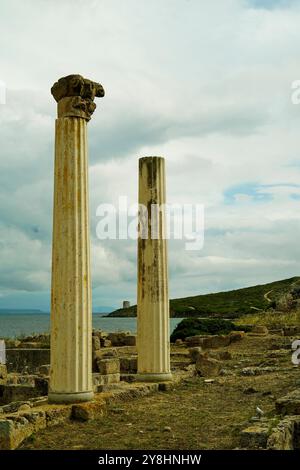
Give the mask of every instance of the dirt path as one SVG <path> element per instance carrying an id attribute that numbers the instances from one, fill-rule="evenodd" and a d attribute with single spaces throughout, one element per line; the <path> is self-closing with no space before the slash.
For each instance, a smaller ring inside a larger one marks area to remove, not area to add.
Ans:
<path id="1" fill-rule="evenodd" d="M 272 301 L 273 300 L 269 298 L 269 294 L 273 291 L 273 289 L 264 294 L 264 296 L 265 300 L 267 300 L 270 304 Z"/>
<path id="2" fill-rule="evenodd" d="M 203 378 L 197 377 L 188 380 L 173 391 L 156 393 L 150 396 L 111 406 L 107 416 L 85 423 L 71 421 L 63 425 L 45 429 L 25 442 L 22 449 L 199 449 L 233 449 L 239 447 L 239 432 L 247 423 L 250 417 L 254 415 L 257 405 L 267 414 L 273 412 L 275 399 L 285 394 L 299 385 L 299 369 L 292 368 L 289 350 L 282 350 L 276 359 L 276 351 L 270 350 L 269 346 L 273 337 L 264 338 L 249 337 L 227 348 L 234 358 L 230 361 L 224 361 L 224 368 L 237 376 L 227 375 L 217 377 L 212 384 L 205 383 Z M 237 371 L 246 366 L 274 366 L 280 366 L 280 371 L 256 376 L 240 376 Z M 287 339 L 278 337 L 278 346 Z"/>

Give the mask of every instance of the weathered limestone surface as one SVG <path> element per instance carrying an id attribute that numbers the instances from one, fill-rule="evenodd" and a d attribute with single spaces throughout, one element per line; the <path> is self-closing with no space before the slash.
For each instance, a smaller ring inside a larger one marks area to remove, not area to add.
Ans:
<path id="1" fill-rule="evenodd" d="M 97 361 L 99 373 L 104 375 L 120 373 L 120 362 L 118 358 L 102 358 L 104 359 L 98 359 Z"/>
<path id="2" fill-rule="evenodd" d="M 20 416 L 18 414 L 17 416 L 13 415 L 4 419 L 0 419 L 0 450 L 10 450 L 15 449 L 19 446 L 21 442 L 35 432 L 46 427 L 46 419 L 45 412 L 41 411 L 36 411 L 38 412 L 31 413 L 27 415 L 26 413 Z"/>
<path id="3" fill-rule="evenodd" d="M 63 117 L 80 117 L 86 120 L 90 120 L 93 113 L 96 108 L 96 104 L 94 102 L 94 97 L 103 97 L 105 93 L 103 88 L 100 84 L 84 78 L 79 75 L 70 75 L 61 78 L 55 83 L 51 89 L 51 93 L 58 104 L 58 118 Z"/>
<path id="4" fill-rule="evenodd" d="M 94 96 L 104 96 L 103 87 L 76 74 L 61 79 L 53 86 L 51 91 L 58 104 L 58 117 L 56 121 L 55 142 L 55 170 L 53 236 L 52 267 L 51 326 L 51 359 L 49 400 L 53 402 L 74 402 L 91 400 L 93 396 L 92 373 L 92 346 L 90 256 L 88 191 L 87 123 L 96 106 L 93 102 Z"/>
<path id="5" fill-rule="evenodd" d="M 165 166 L 164 159 L 160 157 L 146 157 L 139 160 L 139 202 L 140 206 L 139 215 L 138 262 L 138 288 L 137 317 L 138 331 L 137 338 L 138 360 L 138 374 L 140 380 L 157 381 L 171 380 L 170 361 L 169 323 L 168 273 L 165 208 L 161 205 L 165 204 Z M 151 210 L 154 204 L 163 207 L 161 211 Z M 147 214 L 142 210 L 141 205 L 147 209 Z"/>
<path id="6" fill-rule="evenodd" d="M 93 420 L 98 416 L 103 416 L 106 412 L 106 405 L 105 401 L 98 398 L 97 401 L 86 403 L 77 404 L 72 406 L 72 419 L 76 420 L 85 421 Z"/>

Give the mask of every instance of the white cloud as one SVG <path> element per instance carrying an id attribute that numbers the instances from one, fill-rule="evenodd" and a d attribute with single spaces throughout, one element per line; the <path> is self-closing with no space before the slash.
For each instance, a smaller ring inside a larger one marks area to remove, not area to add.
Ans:
<path id="1" fill-rule="evenodd" d="M 0 260 L 0 287 L 1 305 L 8 301 L 25 307 L 38 302 L 45 307 L 49 300 L 51 242 L 55 103 L 50 94 L 50 87 L 61 76 L 76 72 L 103 83 L 107 95 L 97 102 L 97 109 L 89 126 L 90 154 L 90 182 L 94 300 L 96 305 L 119 305 L 124 297 L 135 300 L 136 254 L 135 241 L 98 241 L 95 236 L 96 208 L 101 202 L 116 202 L 119 195 L 127 195 L 131 204 L 137 196 L 137 157 L 145 155 L 164 155 L 167 160 L 167 186 L 169 202 L 202 203 L 206 206 L 206 233 L 204 251 L 197 253 L 184 251 L 183 244 L 170 243 L 171 295 L 187 295 L 261 282 L 297 274 L 298 248 L 295 235 L 299 229 L 299 116 L 299 107 L 291 104 L 291 83 L 299 77 L 298 55 L 300 10 L 296 2 L 271 2 L 267 8 L 258 8 L 258 2 L 239 0 L 200 2 L 196 0 L 155 0 L 148 2 L 139 0 L 61 1 L 59 7 L 43 0 L 5 1 L 1 5 L 1 80 L 7 84 L 7 105 L 0 105 L 0 139 L 1 143 L 0 200 L 1 229 Z"/>

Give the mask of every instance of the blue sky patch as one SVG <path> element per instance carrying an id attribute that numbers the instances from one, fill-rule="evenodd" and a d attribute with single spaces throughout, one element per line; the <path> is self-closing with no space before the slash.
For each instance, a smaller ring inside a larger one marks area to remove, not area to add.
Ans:
<path id="1" fill-rule="evenodd" d="M 291 6 L 296 3 L 297 0 L 247 0 L 248 4 L 252 7 L 255 8 L 268 9 L 270 10 L 278 8 L 287 8 Z"/>
<path id="2" fill-rule="evenodd" d="M 257 183 L 249 182 L 229 187 L 224 193 L 224 200 L 225 204 L 232 204 L 239 203 L 242 199 L 244 195 L 246 201 L 248 195 L 248 200 L 252 202 L 264 202 L 272 200 L 272 195 L 266 192 L 265 194 L 262 189 L 268 186 L 258 185 Z"/>

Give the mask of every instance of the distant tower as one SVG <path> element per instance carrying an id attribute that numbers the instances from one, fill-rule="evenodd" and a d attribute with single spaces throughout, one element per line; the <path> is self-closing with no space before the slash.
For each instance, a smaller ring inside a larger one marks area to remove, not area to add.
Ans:
<path id="1" fill-rule="evenodd" d="M 124 300 L 123 302 L 123 306 L 124 310 L 125 308 L 129 308 L 130 306 L 130 301 L 128 301 Z"/>

